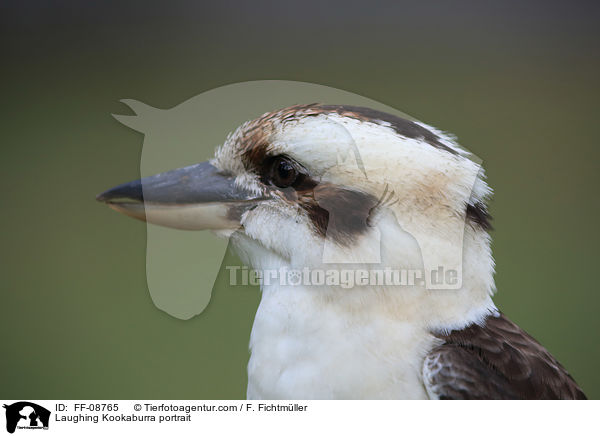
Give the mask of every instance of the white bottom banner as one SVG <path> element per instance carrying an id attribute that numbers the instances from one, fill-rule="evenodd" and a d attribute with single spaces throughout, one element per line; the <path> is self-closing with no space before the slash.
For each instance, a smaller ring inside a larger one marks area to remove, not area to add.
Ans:
<path id="1" fill-rule="evenodd" d="M 477 435 L 586 434 L 597 427 L 597 402 L 521 401 L 470 402 L 382 401 L 178 401 L 97 401 L 1 400 L 4 407 L 3 431 L 26 436 L 34 430 L 42 430 L 42 435 L 104 435 L 108 432 L 119 434 L 198 434 L 279 435 L 304 435 L 315 430 L 318 434 L 421 435 Z"/>

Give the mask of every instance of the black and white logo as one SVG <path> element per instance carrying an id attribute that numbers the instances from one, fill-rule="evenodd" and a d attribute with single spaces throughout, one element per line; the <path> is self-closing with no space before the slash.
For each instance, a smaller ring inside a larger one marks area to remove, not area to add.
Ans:
<path id="1" fill-rule="evenodd" d="M 14 433 L 16 429 L 48 429 L 51 412 L 45 408 L 34 403 L 25 401 L 21 401 L 8 405 L 2 405 L 6 410 L 6 428 L 9 433 Z"/>

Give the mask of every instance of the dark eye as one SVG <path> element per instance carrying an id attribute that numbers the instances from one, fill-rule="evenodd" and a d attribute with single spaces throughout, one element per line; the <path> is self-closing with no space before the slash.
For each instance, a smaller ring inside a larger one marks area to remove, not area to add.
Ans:
<path id="1" fill-rule="evenodd" d="M 276 186 L 281 188 L 285 188 L 293 185 L 298 177 L 299 173 L 290 161 L 284 158 L 279 157 L 274 160 L 271 169 L 271 182 Z"/>

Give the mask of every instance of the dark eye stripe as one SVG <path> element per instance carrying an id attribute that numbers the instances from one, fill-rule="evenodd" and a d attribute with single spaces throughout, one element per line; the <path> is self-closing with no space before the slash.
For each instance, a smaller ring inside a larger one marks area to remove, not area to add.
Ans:
<path id="1" fill-rule="evenodd" d="M 320 236 L 327 237 L 342 245 L 349 245 L 359 235 L 365 232 L 369 226 L 369 218 L 377 203 L 377 199 L 369 194 L 328 183 L 322 183 L 315 186 L 308 195 L 303 194 L 299 196 L 298 203 L 307 213 L 317 232 Z"/>
<path id="2" fill-rule="evenodd" d="M 377 199 L 371 195 L 351 189 L 329 183 L 321 183 L 311 177 L 304 167 L 290 158 L 281 156 L 267 157 L 256 171 L 262 182 L 280 192 L 285 200 L 298 206 L 306 212 L 314 227 L 314 231 L 321 236 L 331 238 L 336 242 L 345 245 L 350 244 L 356 236 L 367 230 L 369 217 L 377 203 Z M 282 163 L 287 170 L 294 171 L 293 180 L 273 180 Z"/>

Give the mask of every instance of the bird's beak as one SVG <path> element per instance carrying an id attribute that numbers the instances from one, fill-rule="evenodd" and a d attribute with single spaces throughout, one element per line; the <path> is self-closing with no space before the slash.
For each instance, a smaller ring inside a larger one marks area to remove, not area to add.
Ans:
<path id="1" fill-rule="evenodd" d="M 163 226 L 187 230 L 213 230 L 236 229 L 240 227 L 240 218 L 243 212 L 254 207 L 264 198 L 256 195 L 251 192 L 235 186 L 234 177 L 223 173 L 207 161 L 194 165 L 177 169 L 120 185 L 99 194 L 96 198 L 113 209 L 131 217 Z"/>

